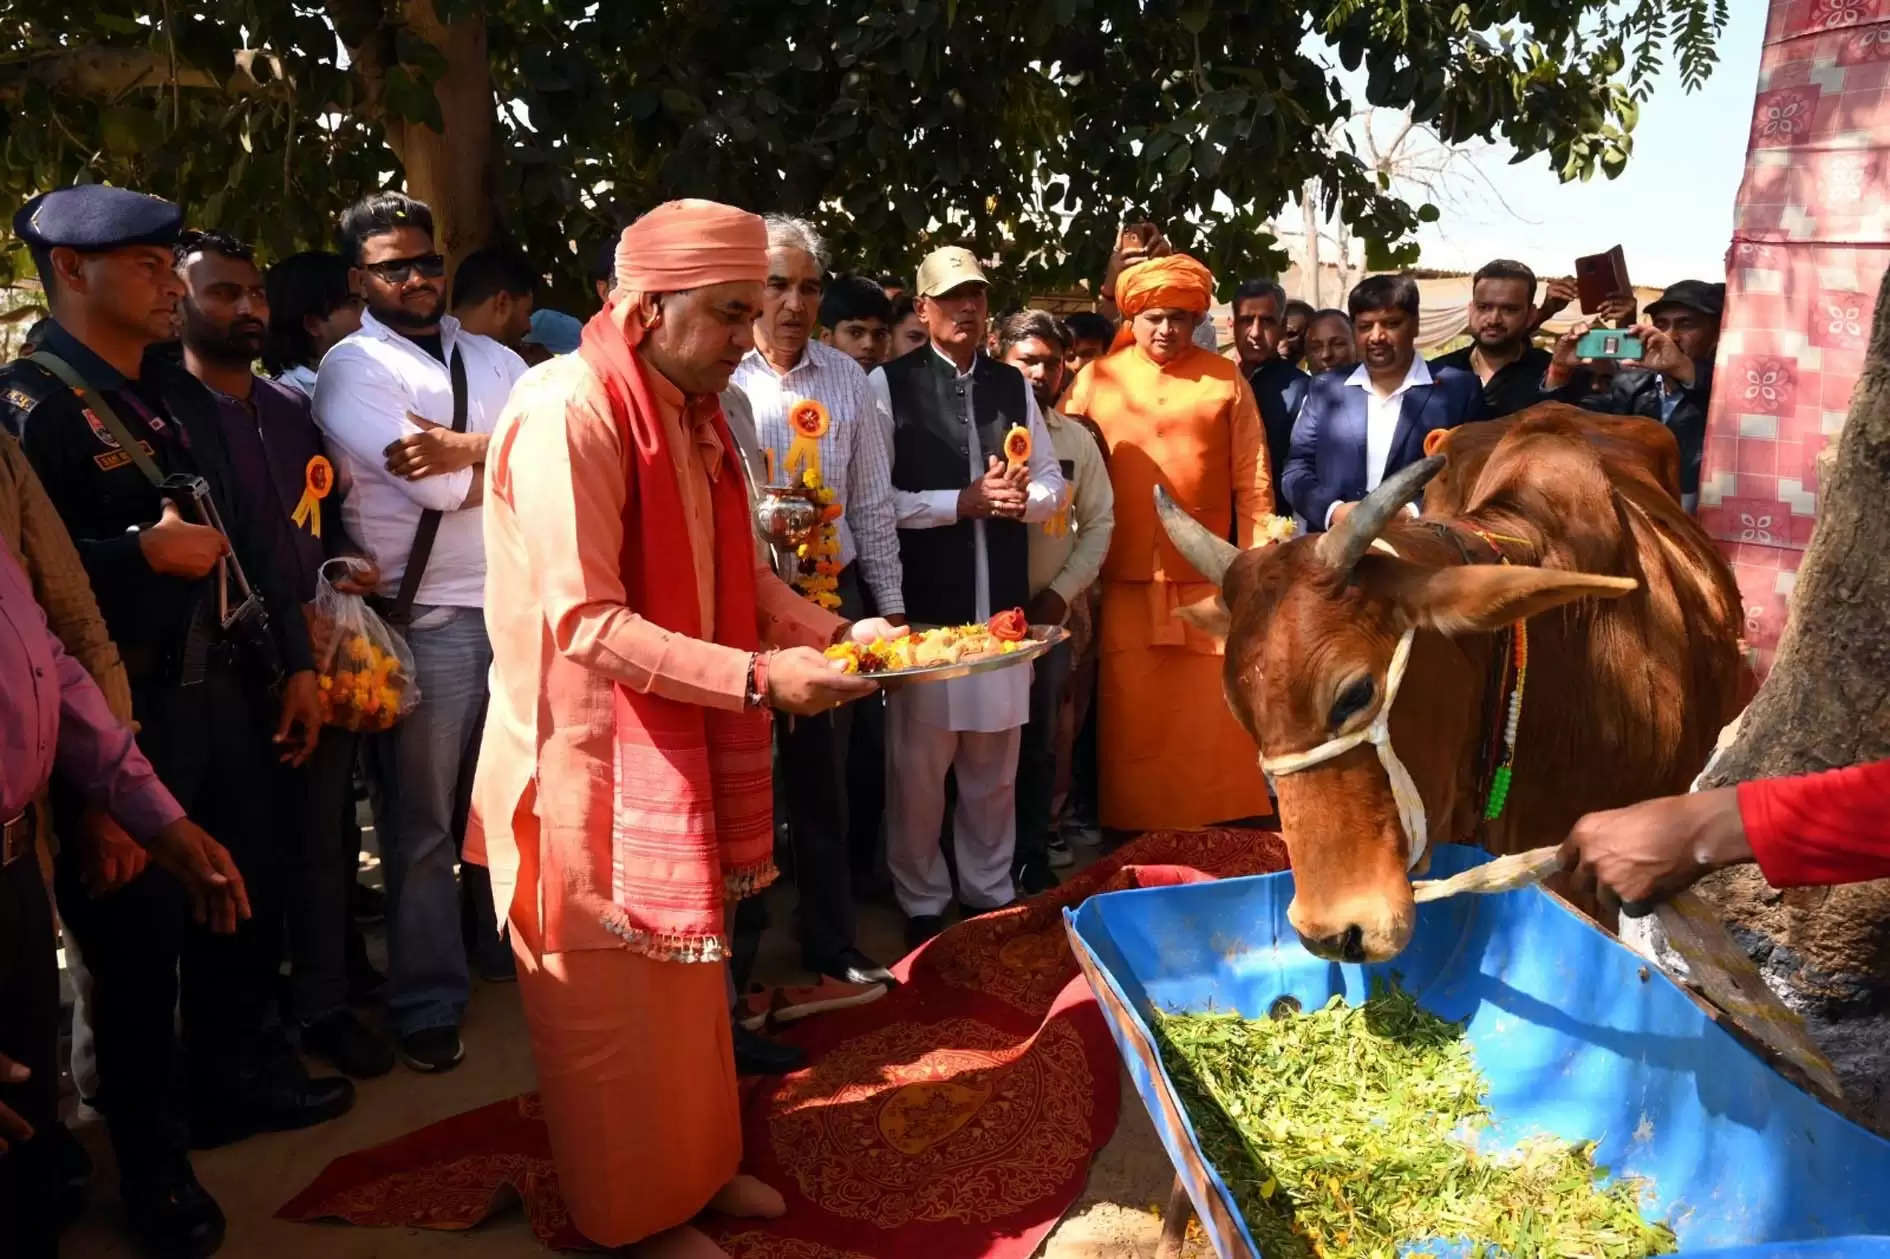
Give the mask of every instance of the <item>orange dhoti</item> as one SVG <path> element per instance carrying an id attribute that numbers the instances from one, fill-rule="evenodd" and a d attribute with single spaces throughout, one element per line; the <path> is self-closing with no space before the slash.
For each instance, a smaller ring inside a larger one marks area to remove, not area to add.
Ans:
<path id="1" fill-rule="evenodd" d="M 738 1172 L 742 1144 L 724 966 L 662 962 L 619 948 L 538 954 L 514 932 L 519 980 L 543 1107 L 562 1195 L 576 1227 L 590 1240 L 608 1247 L 624 1246 L 686 1223 Z"/>
<path id="2" fill-rule="evenodd" d="M 1226 702 L 1222 676 L 1224 659 L 1213 639 L 1171 617 L 1172 608 L 1214 595 L 1214 587 L 1205 583 L 1103 581 L 1102 648 L 1097 694 L 1100 819 L 1105 827 L 1134 830 L 1195 827 L 1270 813 L 1271 804 L 1252 738 L 1237 723 Z"/>

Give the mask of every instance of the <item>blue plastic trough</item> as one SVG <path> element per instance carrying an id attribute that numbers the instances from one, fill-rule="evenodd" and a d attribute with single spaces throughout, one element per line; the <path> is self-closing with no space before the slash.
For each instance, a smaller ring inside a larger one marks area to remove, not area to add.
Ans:
<path id="1" fill-rule="evenodd" d="M 1064 916 L 1075 952 L 1104 1010 L 1134 1084 L 1221 1259 L 1250 1259 L 1260 1254 L 1221 1178 L 1207 1161 L 1154 1048 L 1147 1016 L 1151 1010 L 1223 1009 L 1262 1017 L 1276 998 L 1291 995 L 1310 1011 L 1340 993 L 1351 1003 L 1365 999 L 1372 976 L 1394 971 L 1427 1010 L 1468 1024 L 1468 1036 L 1490 1087 L 1496 1141 L 1546 1133 L 1572 1140 L 1598 1139 L 1598 1163 L 1651 1181 L 1650 1214 L 1674 1226 L 1684 1254 L 1805 1259 L 1890 1255 L 1890 1144 L 1828 1109 L 1774 1072 L 1714 1022 L 1657 969 L 1539 889 L 1456 898 L 1421 906 L 1411 946 L 1389 965 L 1327 963 L 1304 950 L 1287 921 L 1293 876 L 1281 874 L 1097 895 Z M 1442 878 L 1488 858 L 1473 848 L 1445 847 L 1434 855 L 1432 876 Z"/>

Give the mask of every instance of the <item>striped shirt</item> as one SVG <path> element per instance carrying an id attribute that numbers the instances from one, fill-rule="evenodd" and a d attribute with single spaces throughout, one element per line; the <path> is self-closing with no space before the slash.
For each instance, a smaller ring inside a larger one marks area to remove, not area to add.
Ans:
<path id="1" fill-rule="evenodd" d="M 822 477 L 844 507 L 844 515 L 835 524 L 841 565 L 859 561 L 860 574 L 882 616 L 904 614 L 902 578 L 887 446 L 876 426 L 876 412 L 865 374 L 851 357 L 811 339 L 793 369 L 779 374 L 756 348 L 745 356 L 730 381 L 749 400 L 760 445 L 771 452 L 775 469 L 782 469 L 792 438 L 786 418 L 790 406 L 809 397 L 825 405 L 831 419 L 830 431 L 818 443 Z"/>

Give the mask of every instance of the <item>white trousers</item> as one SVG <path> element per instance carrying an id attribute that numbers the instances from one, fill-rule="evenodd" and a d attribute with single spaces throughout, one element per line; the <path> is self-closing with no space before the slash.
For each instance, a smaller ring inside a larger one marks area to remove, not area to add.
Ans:
<path id="1" fill-rule="evenodd" d="M 989 733 L 946 729 L 920 720 L 910 692 L 887 697 L 887 857 L 897 899 L 907 916 L 941 915 L 953 897 L 950 876 L 940 844 L 947 770 L 956 770 L 957 798 L 954 816 L 954 849 L 961 900 L 968 909 L 988 909 L 1009 903 L 1015 897 L 1011 870 L 1016 836 L 1015 783 L 1022 727 Z"/>

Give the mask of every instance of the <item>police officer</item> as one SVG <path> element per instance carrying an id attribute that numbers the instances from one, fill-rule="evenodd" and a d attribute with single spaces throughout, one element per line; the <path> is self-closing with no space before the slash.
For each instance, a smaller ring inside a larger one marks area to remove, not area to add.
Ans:
<path id="1" fill-rule="evenodd" d="M 51 314 L 35 355 L 0 367 L 0 422 L 16 434 L 78 547 L 129 674 L 142 745 L 163 783 L 230 851 L 249 886 L 255 917 L 232 937 L 193 927 L 183 891 L 169 874 L 152 868 L 118 891 L 89 897 L 76 842 L 64 846 L 55 873 L 59 906 L 93 974 L 100 1107 L 114 1142 L 128 1217 L 149 1250 L 162 1255 L 208 1255 L 221 1244 L 224 1218 L 190 1171 L 186 1144 L 213 1145 L 261 1131 L 303 1127 L 339 1115 L 352 1104 L 352 1085 L 338 1078 L 310 1080 L 291 1050 L 272 1006 L 280 944 L 280 889 L 268 794 L 272 758 L 298 763 L 314 748 L 321 722 L 310 648 L 296 596 L 271 561 L 283 520 L 245 515 L 235 494 L 211 395 L 169 356 L 148 352 L 171 337 L 179 283 L 171 254 L 182 220 L 176 205 L 129 190 L 93 185 L 61 189 L 27 202 L 12 223 L 38 266 Z M 81 842 L 112 824 L 78 801 L 54 799 L 55 822 Z M 180 996 L 185 1069 L 176 1083 L 173 1015 Z M 259 595 L 261 617 L 246 606 L 239 568 Z"/>

